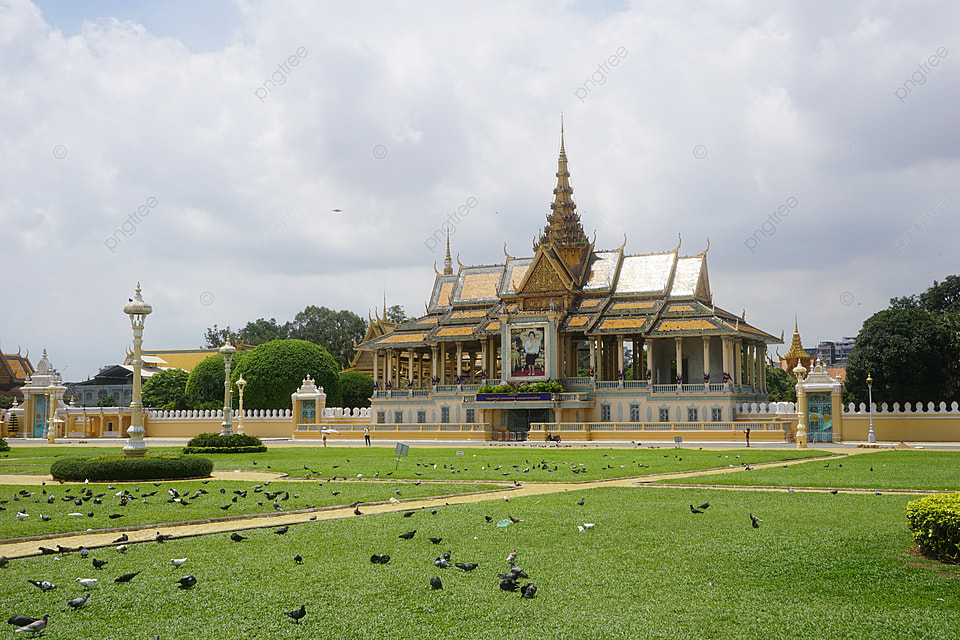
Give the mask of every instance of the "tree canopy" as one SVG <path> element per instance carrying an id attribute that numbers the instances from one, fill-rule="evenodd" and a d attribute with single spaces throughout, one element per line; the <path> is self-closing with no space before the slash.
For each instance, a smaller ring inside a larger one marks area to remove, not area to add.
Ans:
<path id="1" fill-rule="evenodd" d="M 373 393 L 373 378 L 358 371 L 350 371 L 343 373 L 340 377 L 342 399 L 342 406 L 349 408 L 362 408 L 369 407 L 371 403 L 370 400 Z"/>
<path id="2" fill-rule="evenodd" d="M 341 406 L 341 395 L 339 369 L 336 362 L 329 352 L 321 346 L 304 340 L 288 339 L 267 342 L 246 353 L 234 370 L 231 378 L 234 383 L 241 374 L 247 382 L 244 395 L 245 408 L 256 409 L 291 409 L 291 394 L 297 390 L 308 373 L 315 381 L 318 387 L 324 387 L 327 406 Z"/>
<path id="3" fill-rule="evenodd" d="M 202 361 L 191 371 L 185 388 L 185 392 L 189 408 L 202 409 L 222 407 L 224 398 L 224 384 L 225 368 L 223 356 L 219 354 L 213 354 Z M 249 352 L 237 352 L 233 357 L 231 364 L 233 373 Z M 231 379 L 237 379 L 232 374 Z"/>
<path id="4" fill-rule="evenodd" d="M 144 407 L 155 408 L 163 408 L 167 405 L 172 405 L 171 409 L 185 409 L 189 407 L 186 398 L 186 388 L 190 373 L 182 369 L 173 368 L 164 370 L 154 374 L 145 380 L 142 387 L 142 403 Z"/>
<path id="5" fill-rule="evenodd" d="M 790 376 L 788 372 L 780 368 L 767 364 L 766 367 L 766 378 L 768 395 L 771 402 L 796 402 L 796 380 Z"/>

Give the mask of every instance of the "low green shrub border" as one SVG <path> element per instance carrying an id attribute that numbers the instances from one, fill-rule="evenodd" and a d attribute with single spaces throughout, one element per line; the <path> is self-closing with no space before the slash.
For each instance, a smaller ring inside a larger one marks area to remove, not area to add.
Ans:
<path id="1" fill-rule="evenodd" d="M 0 438 L 0 452 L 5 452 L 10 450 L 10 447 L 8 443 L 2 438 Z"/>
<path id="2" fill-rule="evenodd" d="M 906 510 L 914 540 L 924 555 L 955 564 L 960 562 L 960 493 L 931 495 L 908 503 Z"/>
<path id="3" fill-rule="evenodd" d="M 193 438 L 187 443 L 187 447 L 194 448 L 224 448 L 247 447 L 258 447 L 263 446 L 261 440 L 255 436 L 243 434 L 233 434 L 225 436 L 218 433 L 201 433 Z"/>
<path id="4" fill-rule="evenodd" d="M 152 480 L 209 477 L 213 468 L 213 461 L 202 457 L 183 455 L 150 455 L 140 458 L 132 458 L 111 455 L 113 456 L 88 456 L 64 458 L 51 465 L 50 473 L 56 480 L 73 481 L 81 481 L 86 480 L 99 481 Z"/>
<path id="5" fill-rule="evenodd" d="M 259 446 L 248 446 L 226 447 L 192 447 L 188 446 L 183 449 L 183 454 L 222 454 L 227 453 L 231 454 L 254 453 L 259 453 L 267 451 L 267 447 L 263 445 Z"/>

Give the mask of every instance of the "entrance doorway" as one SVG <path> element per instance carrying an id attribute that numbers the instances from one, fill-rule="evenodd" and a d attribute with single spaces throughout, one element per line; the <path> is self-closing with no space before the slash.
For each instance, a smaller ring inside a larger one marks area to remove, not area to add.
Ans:
<path id="1" fill-rule="evenodd" d="M 511 409 L 503 411 L 504 417 L 510 440 L 526 440 L 527 438 L 531 423 L 549 423 L 554 421 L 554 413 L 553 409 L 545 408 L 540 409 Z"/>
<path id="2" fill-rule="evenodd" d="M 809 393 L 808 398 L 808 423 L 807 428 L 808 442 L 832 442 L 832 410 L 831 397 L 829 393 Z"/>

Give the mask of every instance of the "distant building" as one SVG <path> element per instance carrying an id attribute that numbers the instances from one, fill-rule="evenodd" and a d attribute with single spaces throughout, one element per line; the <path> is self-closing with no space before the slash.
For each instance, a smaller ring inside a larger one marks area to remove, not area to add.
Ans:
<path id="1" fill-rule="evenodd" d="M 0 352 L 0 395 L 15 396 L 22 399 L 20 389 L 34 373 L 34 368 L 29 359 L 29 354 L 22 355 L 19 348 L 16 354 L 7 354 Z"/>
<path id="2" fill-rule="evenodd" d="M 856 337 L 844 337 L 838 341 L 821 341 L 816 348 L 816 358 L 823 361 L 829 366 L 845 365 L 854 345 Z"/>

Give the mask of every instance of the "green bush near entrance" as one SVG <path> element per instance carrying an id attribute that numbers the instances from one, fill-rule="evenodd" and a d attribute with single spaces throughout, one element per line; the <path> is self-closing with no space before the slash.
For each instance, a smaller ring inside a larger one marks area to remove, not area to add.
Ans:
<path id="1" fill-rule="evenodd" d="M 960 493 L 930 495 L 909 503 L 906 508 L 907 515 L 914 539 L 923 554 L 953 564 L 960 562 Z"/>
<path id="2" fill-rule="evenodd" d="M 263 445 L 261 440 L 254 436 L 243 434 L 222 435 L 215 433 L 202 433 L 190 440 L 183 450 L 183 454 L 232 453 L 259 453 L 267 451 L 267 447 Z"/>

